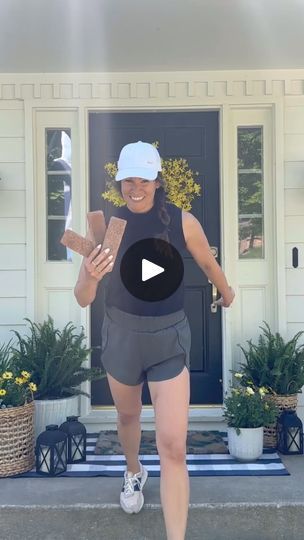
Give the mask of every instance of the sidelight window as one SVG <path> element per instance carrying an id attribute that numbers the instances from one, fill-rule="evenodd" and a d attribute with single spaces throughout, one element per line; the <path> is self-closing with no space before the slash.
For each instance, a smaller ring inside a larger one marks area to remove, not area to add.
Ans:
<path id="1" fill-rule="evenodd" d="M 237 134 L 238 170 L 238 220 L 239 242 L 239 259 L 264 259 L 264 187 L 263 164 L 263 127 L 253 126 L 255 127 L 238 127 Z"/>
<path id="2" fill-rule="evenodd" d="M 72 260 L 72 255 L 71 251 L 59 242 L 66 228 L 72 228 L 72 204 L 71 159 L 71 129 L 67 128 L 46 128 L 45 132 L 46 156 L 46 207 L 47 225 L 46 229 L 47 233 L 47 258 L 49 261 L 68 260 Z"/>

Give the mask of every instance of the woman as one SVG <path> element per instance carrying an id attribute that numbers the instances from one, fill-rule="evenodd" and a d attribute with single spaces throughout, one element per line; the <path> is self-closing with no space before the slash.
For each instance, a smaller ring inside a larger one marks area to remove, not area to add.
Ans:
<path id="1" fill-rule="evenodd" d="M 162 300 L 148 302 L 134 296 L 125 288 L 120 275 L 120 264 L 123 255 L 130 246 L 144 238 L 161 238 L 170 242 L 177 250 L 187 249 L 200 267 L 223 295 L 216 302 L 219 306 L 229 307 L 234 297 L 234 291 L 228 284 L 223 272 L 213 256 L 203 230 L 198 220 L 189 212 L 183 211 L 173 204 L 166 202 L 164 182 L 160 176 L 161 162 L 158 151 L 151 144 L 140 141 L 123 146 L 119 157 L 116 181 L 127 206 L 119 208 L 117 215 L 127 220 L 125 232 L 114 266 L 111 262 L 111 254 L 104 251 L 99 254 L 100 245 L 83 261 L 75 291 L 75 295 L 79 304 L 84 307 L 93 302 L 98 285 L 107 273 L 111 272 L 106 288 L 105 313 L 102 329 L 102 361 L 106 371 L 110 389 L 118 414 L 117 426 L 119 439 L 123 449 L 127 464 L 120 499 L 121 506 L 128 513 L 140 512 L 144 502 L 142 490 L 149 474 L 138 458 L 141 435 L 140 417 L 142 406 L 141 398 L 143 382 L 147 379 L 155 416 L 156 441 L 161 468 L 160 493 L 168 540 L 183 540 L 185 536 L 189 501 L 189 479 L 186 461 L 186 446 L 189 398 L 189 356 L 191 340 L 189 324 L 183 308 L 183 279 L 176 291 Z"/>

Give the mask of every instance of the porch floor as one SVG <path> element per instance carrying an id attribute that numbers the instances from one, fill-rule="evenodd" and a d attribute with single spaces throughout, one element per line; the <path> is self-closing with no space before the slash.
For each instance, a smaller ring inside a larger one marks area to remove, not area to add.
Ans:
<path id="1" fill-rule="evenodd" d="M 149 478 L 144 489 L 145 503 L 143 510 L 139 514 L 129 515 L 124 513 L 119 506 L 119 495 L 122 484 L 122 478 L 93 477 L 95 478 L 0 478 L 0 540 L 16 540 L 21 537 L 25 540 L 71 540 L 75 538 L 82 540 L 165 540 L 164 524 L 159 495 L 159 478 Z M 304 540 L 304 456 L 280 456 L 291 476 L 266 477 L 190 477 L 190 504 L 186 540 Z"/>

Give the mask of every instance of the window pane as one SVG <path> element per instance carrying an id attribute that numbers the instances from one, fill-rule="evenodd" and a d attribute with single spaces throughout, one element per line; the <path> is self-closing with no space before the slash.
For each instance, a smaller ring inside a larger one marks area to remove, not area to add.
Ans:
<path id="1" fill-rule="evenodd" d="M 255 258 L 263 258 L 263 244 L 262 221 L 262 217 L 250 218 L 243 217 L 239 219 L 239 256 L 244 259 Z"/>
<path id="2" fill-rule="evenodd" d="M 238 192 L 239 196 L 239 214 L 262 214 L 262 175 L 259 173 L 249 173 L 247 174 L 239 173 L 239 188 Z"/>
<path id="3" fill-rule="evenodd" d="M 72 194 L 71 163 L 71 130 L 68 128 L 46 128 L 46 171 L 47 187 L 46 191 L 47 197 L 46 203 L 47 215 L 47 260 L 72 260 L 72 251 L 60 244 L 60 239 L 66 228 L 72 228 L 72 221 L 71 198 Z"/>
<path id="4" fill-rule="evenodd" d="M 66 247 L 62 245 L 59 241 L 64 233 L 65 229 L 65 224 L 66 224 L 65 220 L 54 220 L 48 219 L 48 260 L 54 261 L 67 260 L 67 251 Z"/>
<path id="5" fill-rule="evenodd" d="M 262 169 L 262 127 L 238 127 L 238 169 Z"/>
<path id="6" fill-rule="evenodd" d="M 71 199 L 67 195 L 70 190 L 71 186 L 71 178 L 69 174 L 54 176 L 49 173 L 48 176 L 48 215 L 59 216 L 66 216 L 69 210 L 68 205 Z"/>
<path id="7" fill-rule="evenodd" d="M 263 133 L 261 127 L 240 127 L 238 130 L 238 211 L 239 233 L 239 258 L 245 259 L 252 258 L 264 258 L 264 198 L 263 187 L 264 182 L 263 175 L 263 141 L 262 137 Z"/>

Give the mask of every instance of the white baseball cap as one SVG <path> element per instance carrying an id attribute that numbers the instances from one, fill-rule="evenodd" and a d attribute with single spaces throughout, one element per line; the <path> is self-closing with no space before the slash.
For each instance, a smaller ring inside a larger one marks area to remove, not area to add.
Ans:
<path id="1" fill-rule="evenodd" d="M 156 179 L 160 170 L 161 172 L 161 159 L 157 149 L 152 144 L 140 141 L 125 145 L 121 150 L 118 162 L 118 171 L 114 179 L 117 181 L 132 177 L 137 177 L 152 181 Z"/>

